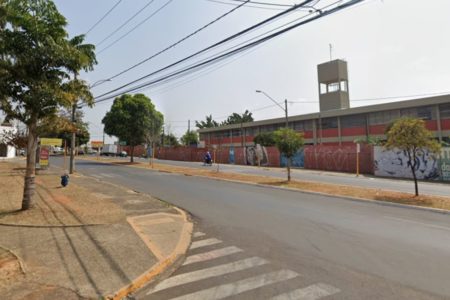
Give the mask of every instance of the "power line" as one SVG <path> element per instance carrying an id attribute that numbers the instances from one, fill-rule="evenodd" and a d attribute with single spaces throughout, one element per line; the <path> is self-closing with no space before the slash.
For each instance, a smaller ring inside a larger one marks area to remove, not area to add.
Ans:
<path id="1" fill-rule="evenodd" d="M 210 22 L 195 31 L 191 33 L 174 43 L 165 48 L 149 57 L 148 57 L 132 66 L 124 70 L 109 78 L 107 79 L 111 80 L 135 68 L 156 57 L 183 42 L 193 36 L 222 19 L 235 11 L 251 0 L 248 0 L 243 3 L 239 5 Z"/>
<path id="2" fill-rule="evenodd" d="M 96 103 L 108 100 L 124 93 L 132 92 L 145 86 L 149 86 L 167 80 L 171 78 L 185 73 L 208 65 L 227 58 L 236 54 L 240 52 L 245 51 L 251 48 L 263 43 L 300 26 L 304 25 L 308 23 L 339 11 L 343 9 L 354 5 L 365 0 L 352 0 L 344 4 L 339 5 L 331 9 L 325 11 L 321 11 L 320 15 L 315 16 L 303 21 L 290 26 L 260 39 L 251 43 L 249 43 L 236 49 L 210 59 L 192 66 L 172 73 L 154 80 L 129 89 L 114 96 L 107 97 L 102 99 L 97 99 L 102 96 L 97 97 Z M 144 76 L 144 78 L 150 76 L 155 73 Z M 114 91 L 101 95 L 108 95 Z M 116 91 L 122 88 L 120 88 L 113 90 Z M 163 69 L 167 69 L 167 67 Z"/>
<path id="3" fill-rule="evenodd" d="M 269 10 L 275 10 L 279 11 L 284 9 L 283 8 L 265 7 L 258 6 L 254 5 L 248 5 L 245 7 L 254 8 Z M 236 6 L 236 4 L 232 3 L 225 2 L 218 0 L 206 0 L 206 1 L 215 3 L 227 5 Z"/>
<path id="4" fill-rule="evenodd" d="M 85 34 L 86 35 L 88 34 L 99 24 L 116 8 L 121 2 L 123 0 L 118 0 L 114 6 L 109 10 L 93 25 L 91 27 Z"/>
<path id="5" fill-rule="evenodd" d="M 99 42 L 95 45 L 99 47 L 102 43 L 108 39 L 122 28 L 125 26 L 132 20 L 136 17 L 150 5 L 156 0 L 152 0 L 149 2 L 140 9 L 132 16 L 129 18 L 112 32 Z"/>
<path id="6" fill-rule="evenodd" d="M 275 3 L 261 2 L 255 1 L 251 1 L 251 3 L 255 4 L 271 6 L 287 7 L 291 7 L 293 5 L 283 4 Z M 229 0 L 231 1 L 238 2 L 242 2 L 245 0 Z"/>
<path id="7" fill-rule="evenodd" d="M 271 17 L 245 29 L 222 40 L 208 47 L 194 53 L 186 57 L 158 70 L 141 77 L 128 83 L 96 97 L 99 98 L 115 92 L 128 86 L 154 75 L 173 67 L 186 61 L 207 51 L 232 40 L 240 36 L 276 19 L 295 10 L 308 3 L 314 0 L 305 0 L 305 1 Z"/>
<path id="8" fill-rule="evenodd" d="M 168 1 L 154 12 L 149 16 L 135 26 L 130 30 L 124 34 L 104 48 L 98 52 L 97 53 L 99 54 L 103 52 L 108 49 L 127 36 L 139 27 L 149 20 L 173 1 L 174 0 L 168 0 Z"/>

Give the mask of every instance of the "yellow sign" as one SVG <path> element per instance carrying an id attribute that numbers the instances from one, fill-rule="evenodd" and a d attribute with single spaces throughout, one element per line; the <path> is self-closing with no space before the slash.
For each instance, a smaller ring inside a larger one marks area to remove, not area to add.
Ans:
<path id="1" fill-rule="evenodd" d="M 61 146 L 62 144 L 62 139 L 54 138 L 40 138 L 41 146 Z"/>
<path id="2" fill-rule="evenodd" d="M 104 147 L 103 146 L 103 142 L 101 141 L 91 141 L 91 147 L 96 148 Z"/>

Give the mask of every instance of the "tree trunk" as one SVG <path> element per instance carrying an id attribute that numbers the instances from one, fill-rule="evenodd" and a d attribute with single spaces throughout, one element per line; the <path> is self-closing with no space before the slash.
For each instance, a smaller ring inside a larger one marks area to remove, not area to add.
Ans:
<path id="1" fill-rule="evenodd" d="M 26 210 L 34 206 L 33 199 L 35 188 L 35 168 L 36 160 L 37 138 L 37 120 L 32 120 L 30 125 L 28 127 L 27 155 L 26 166 L 26 172 L 24 182 L 24 190 L 22 204 L 22 210 Z"/>
<path id="2" fill-rule="evenodd" d="M 134 161 L 134 146 L 129 147 L 131 148 L 130 151 L 131 151 L 130 158 L 130 162 L 133 163 Z"/>
<path id="3" fill-rule="evenodd" d="M 290 160 L 292 159 L 288 158 L 287 159 L 287 168 L 288 182 L 292 181 L 291 180 L 291 171 L 290 164 L 291 166 Z"/>
<path id="4" fill-rule="evenodd" d="M 418 189 L 418 185 L 415 169 L 415 167 L 411 166 L 411 169 L 413 176 L 415 187 L 415 196 L 418 196 L 419 194 Z"/>

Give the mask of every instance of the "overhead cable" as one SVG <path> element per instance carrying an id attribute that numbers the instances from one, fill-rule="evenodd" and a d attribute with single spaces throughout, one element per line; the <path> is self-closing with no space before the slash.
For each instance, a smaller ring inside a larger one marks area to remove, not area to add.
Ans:
<path id="1" fill-rule="evenodd" d="M 98 52 L 96 53 L 99 54 L 103 52 L 108 49 L 127 36 L 143 24 L 149 20 L 173 1 L 174 0 L 168 0 L 168 1 L 155 11 L 149 16 L 143 20 L 127 32 L 121 36 L 104 48 Z"/>
<path id="2" fill-rule="evenodd" d="M 251 0 L 246 0 L 245 2 L 237 6 L 218 17 L 212 21 L 203 26 L 191 33 L 174 43 L 170 45 L 156 53 L 150 56 L 128 68 L 108 78 L 110 80 L 111 80 L 118 77 L 131 70 L 151 60 L 183 42 L 188 39 L 217 22 L 224 18 L 235 11 L 240 8 L 248 2 Z"/>
<path id="3" fill-rule="evenodd" d="M 197 52 L 164 67 L 158 70 L 143 76 L 119 87 L 95 97 L 99 98 L 115 92 L 126 87 L 162 72 L 175 66 L 180 64 L 209 50 L 217 47 L 225 43 L 235 39 L 240 36 L 246 33 L 254 30 L 263 25 L 272 21 L 297 9 L 301 8 L 301 6 L 306 5 L 314 0 L 305 0 L 303 2 L 273 16 L 243 30 L 224 39 Z"/>
<path id="4" fill-rule="evenodd" d="M 267 36 L 228 52 L 192 66 L 183 69 L 161 77 L 159 78 L 121 92 L 115 95 L 103 98 L 97 97 L 95 103 L 105 101 L 128 92 L 132 92 L 145 86 L 149 86 L 169 79 L 187 72 L 216 62 L 227 58 L 238 53 L 249 49 L 260 44 L 268 41 L 280 35 L 298 27 L 306 24 L 318 19 L 334 13 L 346 8 L 354 5 L 365 0 L 350 0 L 349 2 L 340 5 L 334 8 L 324 11 L 320 14 L 312 17 L 308 19 L 297 23 Z M 104 94 L 105 95 L 111 94 L 111 92 Z"/>
<path id="5" fill-rule="evenodd" d="M 93 26 L 92 24 L 91 28 L 84 34 L 86 35 L 88 34 L 97 26 L 115 9 L 121 2 L 123 0 L 120 0 L 116 2 L 111 9 L 108 10 Z"/>
<path id="6" fill-rule="evenodd" d="M 134 15 L 127 19 L 127 20 L 114 30 L 108 35 L 106 37 L 96 44 L 97 48 L 99 46 L 113 35 L 125 26 L 142 12 L 150 5 L 156 0 L 151 0 L 134 14 Z"/>

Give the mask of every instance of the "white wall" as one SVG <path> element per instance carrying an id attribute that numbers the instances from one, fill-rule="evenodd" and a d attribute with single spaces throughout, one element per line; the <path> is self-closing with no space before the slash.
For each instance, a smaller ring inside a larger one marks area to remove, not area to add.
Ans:
<path id="1" fill-rule="evenodd" d="M 0 144 L 3 142 L 2 139 L 3 134 L 6 132 L 11 131 L 15 132 L 16 130 L 16 128 L 15 127 L 5 126 L 0 126 Z M 12 158 L 16 157 L 16 150 L 15 148 L 11 146 L 7 146 L 7 156 L 5 157 L 0 157 L 0 159 Z"/>

